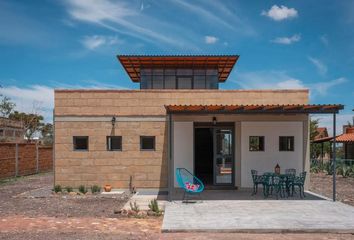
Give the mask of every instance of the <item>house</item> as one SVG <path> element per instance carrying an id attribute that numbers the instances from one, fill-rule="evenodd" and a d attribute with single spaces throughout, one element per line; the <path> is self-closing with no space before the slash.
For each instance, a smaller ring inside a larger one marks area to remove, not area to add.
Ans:
<path id="1" fill-rule="evenodd" d="M 201 179 L 210 188 L 246 188 L 252 186 L 251 169 L 257 169 L 260 173 L 274 171 L 274 167 L 279 164 L 282 172 L 288 168 L 295 168 L 297 172 L 309 171 L 309 114 L 324 113 L 335 114 L 344 107 L 340 105 L 309 105 L 309 93 L 308 89 L 290 90 L 221 90 L 220 86 L 227 80 L 240 56 L 234 55 L 178 56 L 156 56 L 122 55 L 117 57 L 129 77 L 141 89 L 129 90 L 101 90 L 93 89 L 71 90 L 59 89 L 55 90 L 55 183 L 68 186 L 111 184 L 115 188 L 125 189 L 134 186 L 138 189 L 157 189 L 171 192 L 176 188 L 175 169 L 181 167 L 188 169 Z"/>
<path id="2" fill-rule="evenodd" d="M 0 117 L 0 141 L 19 142 L 24 141 L 24 129 L 23 124 L 19 121 L 18 121 L 3 117 Z"/>
<path id="3" fill-rule="evenodd" d="M 314 140 L 315 140 L 327 137 L 329 136 L 328 133 L 327 128 L 325 127 L 318 127 L 316 130 L 317 134 L 314 138 Z"/>

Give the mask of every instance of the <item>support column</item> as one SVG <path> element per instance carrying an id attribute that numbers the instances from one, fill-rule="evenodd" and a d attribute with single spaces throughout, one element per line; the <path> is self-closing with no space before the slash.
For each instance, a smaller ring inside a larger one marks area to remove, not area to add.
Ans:
<path id="1" fill-rule="evenodd" d="M 171 114 L 168 114 L 168 200 L 171 201 L 172 201 L 172 195 L 174 180 L 174 175 L 172 163 L 172 118 Z"/>
<path id="2" fill-rule="evenodd" d="M 333 113 L 333 150 L 332 148 L 333 152 L 332 154 L 333 158 L 332 160 L 333 166 L 333 175 L 332 173 L 333 179 L 333 201 L 336 201 L 336 113 Z"/>

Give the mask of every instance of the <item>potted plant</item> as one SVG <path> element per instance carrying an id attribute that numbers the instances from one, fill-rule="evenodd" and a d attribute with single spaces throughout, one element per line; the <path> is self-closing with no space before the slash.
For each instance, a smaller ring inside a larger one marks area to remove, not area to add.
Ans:
<path id="1" fill-rule="evenodd" d="M 108 184 L 107 183 L 104 187 L 105 192 L 110 192 L 112 190 L 112 186 Z"/>

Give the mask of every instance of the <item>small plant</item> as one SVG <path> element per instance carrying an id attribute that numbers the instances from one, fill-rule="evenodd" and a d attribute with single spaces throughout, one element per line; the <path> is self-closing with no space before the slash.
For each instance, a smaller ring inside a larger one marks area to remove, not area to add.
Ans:
<path id="1" fill-rule="evenodd" d="M 80 185 L 79 188 L 79 192 L 85 194 L 89 191 L 87 189 L 84 185 Z"/>
<path id="2" fill-rule="evenodd" d="M 152 199 L 154 200 L 151 200 L 149 204 L 149 208 L 150 210 L 158 215 L 162 214 L 161 213 L 161 209 L 160 211 L 158 204 L 157 199 Z"/>
<path id="3" fill-rule="evenodd" d="M 68 193 L 73 192 L 73 188 L 69 186 L 66 186 L 65 189 Z"/>
<path id="4" fill-rule="evenodd" d="M 132 211 L 139 212 L 139 207 L 137 203 L 136 202 L 135 200 L 134 203 L 130 202 L 130 207 Z"/>
<path id="5" fill-rule="evenodd" d="M 99 193 L 101 191 L 101 187 L 97 186 L 98 185 L 95 185 L 91 186 L 91 191 L 94 195 L 94 193 Z"/>
<path id="6" fill-rule="evenodd" d="M 351 172 L 351 168 L 347 165 L 346 164 L 342 164 L 340 167 L 340 171 L 339 171 L 342 176 L 343 177 L 345 178 L 350 176 Z"/>
<path id="7" fill-rule="evenodd" d="M 55 193 L 62 192 L 62 188 L 61 185 L 55 185 L 53 190 L 54 190 Z"/>

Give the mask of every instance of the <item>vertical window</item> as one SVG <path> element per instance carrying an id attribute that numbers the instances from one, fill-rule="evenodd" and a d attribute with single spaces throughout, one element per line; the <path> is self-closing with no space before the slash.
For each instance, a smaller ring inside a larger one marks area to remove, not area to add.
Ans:
<path id="1" fill-rule="evenodd" d="M 264 151 L 264 136 L 250 136 L 249 139 L 249 151 Z"/>
<path id="2" fill-rule="evenodd" d="M 206 87 L 205 76 L 194 76 L 194 89 L 205 89 Z"/>
<path id="3" fill-rule="evenodd" d="M 107 136 L 107 150 L 112 151 L 121 151 L 122 149 L 122 137 L 120 136 Z"/>
<path id="4" fill-rule="evenodd" d="M 161 89 L 165 88 L 163 86 L 163 77 L 162 75 L 160 76 L 153 76 L 153 88 L 156 89 Z"/>
<path id="5" fill-rule="evenodd" d="M 4 132 L 4 130 L 2 129 L 0 129 L 0 136 L 3 136 Z"/>
<path id="6" fill-rule="evenodd" d="M 176 89 L 176 77 L 174 76 L 165 76 L 165 89 Z"/>
<path id="7" fill-rule="evenodd" d="M 279 151 L 294 151 L 294 136 L 280 136 L 279 139 Z"/>
<path id="8" fill-rule="evenodd" d="M 84 151 L 88 150 L 89 143 L 88 140 L 89 142 L 89 137 L 87 136 L 74 136 L 73 139 L 73 149 L 76 150 L 80 151 Z"/>
<path id="9" fill-rule="evenodd" d="M 155 136 L 140 136 L 140 149 L 143 150 L 155 150 Z"/>
<path id="10" fill-rule="evenodd" d="M 178 77 L 178 89 L 192 89 L 192 77 Z"/>
<path id="11" fill-rule="evenodd" d="M 218 79 L 217 75 L 212 75 L 210 76 L 206 76 L 206 88 L 209 89 L 218 89 Z"/>

